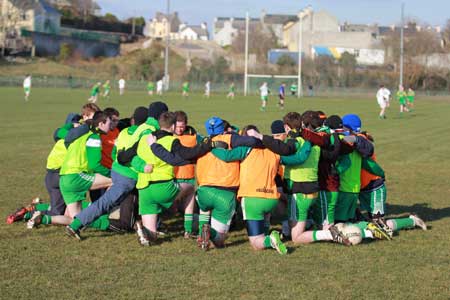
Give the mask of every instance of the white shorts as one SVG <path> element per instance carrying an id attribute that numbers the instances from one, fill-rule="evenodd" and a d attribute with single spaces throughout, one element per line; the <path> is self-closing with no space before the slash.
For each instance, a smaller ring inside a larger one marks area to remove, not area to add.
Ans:
<path id="1" fill-rule="evenodd" d="M 379 100 L 377 101 L 381 109 L 382 108 L 386 108 L 387 106 L 387 102 L 383 100 Z"/>

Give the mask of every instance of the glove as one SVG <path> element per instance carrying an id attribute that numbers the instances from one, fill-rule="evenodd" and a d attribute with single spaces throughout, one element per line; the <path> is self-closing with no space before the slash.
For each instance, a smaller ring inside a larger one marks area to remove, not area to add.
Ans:
<path id="1" fill-rule="evenodd" d="M 214 148 L 228 149 L 228 144 L 226 142 L 220 141 L 211 141 L 211 147 Z"/>
<path id="2" fill-rule="evenodd" d="M 351 143 L 352 144 L 356 142 L 356 136 L 352 135 L 348 135 L 350 136 L 346 136 L 342 139 L 348 143 Z"/>

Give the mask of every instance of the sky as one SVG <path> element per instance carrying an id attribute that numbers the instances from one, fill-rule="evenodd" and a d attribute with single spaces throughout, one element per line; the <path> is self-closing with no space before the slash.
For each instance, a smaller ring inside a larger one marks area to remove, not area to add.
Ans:
<path id="1" fill-rule="evenodd" d="M 170 0 L 171 11 L 177 11 L 182 21 L 195 25 L 205 22 L 211 27 L 215 17 L 244 17 L 247 10 L 251 17 L 259 17 L 263 9 L 268 13 L 295 14 L 307 5 L 311 5 L 314 11 L 325 10 L 337 17 L 340 23 L 347 22 L 362 24 L 377 23 L 381 25 L 390 25 L 399 22 L 401 2 L 405 2 L 405 17 L 418 20 L 422 23 L 433 25 L 445 25 L 446 20 L 450 18 L 450 1 L 446 0 L 320 0 L 302 1 L 298 0 Z M 135 15 L 143 16 L 147 20 L 153 17 L 156 11 L 166 11 L 166 0 L 96 0 L 102 8 L 102 13 L 110 12 L 123 19 Z"/>

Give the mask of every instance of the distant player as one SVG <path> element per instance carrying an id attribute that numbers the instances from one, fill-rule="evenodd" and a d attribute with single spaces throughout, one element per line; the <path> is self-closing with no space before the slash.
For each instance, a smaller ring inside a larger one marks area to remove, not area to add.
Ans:
<path id="1" fill-rule="evenodd" d="M 296 96 L 297 92 L 297 84 L 294 82 L 293 82 L 290 87 L 290 91 L 292 96 Z"/>
<path id="2" fill-rule="evenodd" d="M 157 81 L 156 91 L 157 95 L 162 95 L 163 93 L 163 80 L 161 79 Z"/>
<path id="3" fill-rule="evenodd" d="M 207 81 L 205 85 L 205 89 L 204 96 L 205 97 L 208 99 L 210 98 L 210 81 Z"/>
<path id="4" fill-rule="evenodd" d="M 100 90 L 101 82 L 97 82 L 92 88 L 91 91 L 90 98 L 87 100 L 92 103 L 96 103 L 98 99 L 98 94 L 99 96 Z"/>
<path id="5" fill-rule="evenodd" d="M 407 99 L 409 110 L 412 112 L 414 109 L 415 91 L 411 88 L 413 87 L 409 87 L 408 90 L 407 95 Z"/>
<path id="6" fill-rule="evenodd" d="M 228 98 L 234 99 L 235 95 L 235 87 L 234 82 L 232 82 L 229 87 L 229 90 L 227 95 L 227 99 L 230 99 Z"/>
<path id="7" fill-rule="evenodd" d="M 153 81 L 149 81 L 147 85 L 147 89 L 148 95 L 152 96 L 154 93 L 155 89 L 155 85 Z"/>
<path id="8" fill-rule="evenodd" d="M 261 100 L 262 101 L 260 109 L 261 111 L 265 111 L 266 109 L 268 99 L 269 91 L 268 85 L 267 82 L 265 82 L 259 87 Z"/>
<path id="9" fill-rule="evenodd" d="M 182 97 L 187 99 L 189 97 L 190 85 L 188 81 L 185 81 L 182 86 Z"/>
<path id="10" fill-rule="evenodd" d="M 25 95 L 25 101 L 27 101 L 29 100 L 29 96 L 31 91 L 31 75 L 27 74 L 23 82 L 23 86 Z"/>
<path id="11" fill-rule="evenodd" d="M 399 103 L 400 107 L 400 116 L 402 116 L 403 112 L 409 112 L 409 110 L 407 107 L 407 95 L 404 89 L 403 85 L 399 85 L 399 89 L 396 94 L 396 97 Z"/>
<path id="12" fill-rule="evenodd" d="M 377 101 L 379 105 L 381 110 L 380 109 L 379 118 L 382 119 L 386 119 L 386 117 L 385 112 L 387 107 L 389 107 L 389 101 L 391 93 L 390 92 L 384 85 L 380 85 L 380 87 L 376 95 Z"/>
<path id="13" fill-rule="evenodd" d="M 104 98 L 108 100 L 110 100 L 110 91 L 111 89 L 110 82 L 108 79 L 103 85 L 103 91 L 104 89 L 103 96 Z"/>
<path id="14" fill-rule="evenodd" d="M 124 95 L 126 82 L 125 79 L 121 78 L 120 79 L 118 82 L 119 86 L 119 92 L 121 96 Z"/>
<path id="15" fill-rule="evenodd" d="M 285 87 L 286 87 L 285 83 L 282 83 L 279 88 L 279 102 L 278 104 L 281 110 L 282 109 L 283 111 L 284 107 L 285 93 Z"/>

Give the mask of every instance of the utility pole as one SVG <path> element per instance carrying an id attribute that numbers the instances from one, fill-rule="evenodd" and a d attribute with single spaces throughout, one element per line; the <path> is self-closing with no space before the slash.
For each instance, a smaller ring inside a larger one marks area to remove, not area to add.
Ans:
<path id="1" fill-rule="evenodd" d="M 302 21 L 304 16 L 304 12 L 300 10 L 299 17 L 299 23 L 298 44 L 298 76 L 297 81 L 298 79 L 297 86 L 297 97 L 300 98 L 303 96 L 302 81 L 301 73 L 302 71 L 302 54 L 303 46 L 302 48 L 303 38 L 303 25 Z"/>
<path id="2" fill-rule="evenodd" d="M 164 79 L 164 87 L 166 91 L 169 89 L 169 53 L 170 33 L 171 29 L 170 18 L 170 0 L 166 0 L 167 2 L 166 16 L 168 24 L 167 23 L 166 32 L 166 39 L 165 56 L 165 60 Z"/>
<path id="3" fill-rule="evenodd" d="M 244 96 L 247 96 L 248 90 L 247 91 L 248 87 L 248 43 L 249 37 L 248 39 L 249 33 L 249 14 L 247 11 L 246 16 L 245 43 L 245 67 L 244 86 Z"/>
<path id="4" fill-rule="evenodd" d="M 404 54 L 404 6 L 405 6 L 404 2 L 402 2 L 401 9 L 401 19 L 400 38 L 400 68 L 399 81 L 399 85 L 402 85 L 403 87 L 403 74 Z"/>

